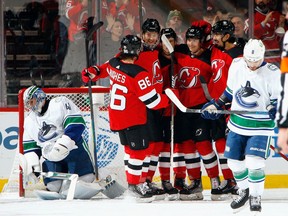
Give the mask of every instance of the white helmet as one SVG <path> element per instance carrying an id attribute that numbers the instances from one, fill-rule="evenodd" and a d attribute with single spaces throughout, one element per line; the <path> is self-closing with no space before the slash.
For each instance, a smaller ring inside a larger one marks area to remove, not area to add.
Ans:
<path id="1" fill-rule="evenodd" d="M 244 58 L 247 64 L 248 68 L 252 69 L 250 70 L 255 70 L 259 68 L 263 62 L 264 60 L 265 50 L 265 46 L 261 40 L 255 39 L 250 39 L 246 44 L 244 48 L 243 55 Z"/>
<path id="2" fill-rule="evenodd" d="M 43 92 L 44 91 L 36 86 L 30 86 L 30 87 L 26 89 L 23 95 L 24 105 L 26 108 L 30 109 L 36 113 L 38 115 L 40 115 L 41 111 L 46 99 L 46 94 Z M 30 100 L 35 99 L 36 99 L 34 102 Z"/>

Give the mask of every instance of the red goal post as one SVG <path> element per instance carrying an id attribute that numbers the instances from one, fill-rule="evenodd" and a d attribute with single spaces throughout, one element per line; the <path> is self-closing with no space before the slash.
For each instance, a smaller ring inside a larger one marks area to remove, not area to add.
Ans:
<path id="1" fill-rule="evenodd" d="M 124 155 L 124 151 L 119 141 L 118 134 L 111 131 L 109 125 L 108 106 L 110 99 L 109 88 L 103 87 L 93 87 L 92 91 L 95 131 L 97 155 L 97 161 L 100 177 L 104 177 L 111 172 L 117 174 L 120 183 L 125 184 L 125 171 L 123 159 Z M 93 146 L 91 124 L 91 117 L 88 88 L 83 87 L 81 88 L 43 88 L 43 90 L 46 94 L 48 99 L 59 96 L 65 96 L 73 101 L 81 110 L 87 126 L 82 137 L 88 141 L 92 156 Z M 23 133 L 24 119 L 28 112 L 25 108 L 23 99 L 24 89 L 23 89 L 18 93 L 19 109 L 19 135 L 18 140 L 19 152 L 23 154 Z M 20 171 L 19 178 L 19 196 L 27 196 L 27 188 L 24 190 L 23 183 L 23 177 Z M 33 185 L 29 187 L 29 190 L 33 190 Z M 104 176 L 100 176 L 102 172 Z"/>

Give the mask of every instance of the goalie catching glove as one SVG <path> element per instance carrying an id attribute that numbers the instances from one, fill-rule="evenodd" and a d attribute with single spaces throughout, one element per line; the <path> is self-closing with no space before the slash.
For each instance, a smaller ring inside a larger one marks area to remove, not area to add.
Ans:
<path id="1" fill-rule="evenodd" d="M 100 69 L 96 66 L 91 66 L 91 67 L 83 69 L 82 72 L 82 80 L 84 83 L 88 83 L 90 79 L 92 82 L 93 80 L 93 82 L 97 80 L 97 75 L 98 77 L 100 73 Z"/>
<path id="2" fill-rule="evenodd" d="M 201 110 L 201 116 L 203 117 L 201 118 L 214 120 L 219 119 L 219 118 L 221 114 L 214 112 L 215 111 L 219 110 L 223 110 L 222 105 L 224 104 L 219 100 L 212 99 L 212 100 L 204 105 Z"/>
<path id="3" fill-rule="evenodd" d="M 42 156 L 46 159 L 50 161 L 57 162 L 62 160 L 66 158 L 69 154 L 71 150 L 79 148 L 75 145 L 75 141 L 74 141 L 69 137 L 66 135 L 62 135 L 62 137 L 58 139 L 55 143 L 49 142 L 46 143 L 42 149 Z"/>

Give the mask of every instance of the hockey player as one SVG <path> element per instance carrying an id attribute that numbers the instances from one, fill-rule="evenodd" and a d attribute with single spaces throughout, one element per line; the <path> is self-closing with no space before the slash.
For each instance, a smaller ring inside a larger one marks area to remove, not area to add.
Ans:
<path id="1" fill-rule="evenodd" d="M 142 25 L 142 40 L 143 48 L 140 53 L 138 59 L 134 62 L 140 66 L 147 70 L 152 81 L 152 84 L 158 93 L 163 93 L 163 77 L 160 65 L 159 58 L 160 27 L 158 20 L 151 18 L 147 18 Z M 163 133 L 163 127 L 161 119 L 162 112 L 159 110 L 153 110 L 149 109 L 147 115 L 150 126 L 148 127 L 150 131 L 151 137 L 149 147 L 151 154 L 145 160 L 146 172 L 144 172 L 142 178 L 146 180 L 153 191 L 158 200 L 165 199 L 165 192 L 161 189 L 156 186 L 153 182 L 153 177 L 157 168 L 159 158 L 160 150 L 163 149 L 164 142 Z"/>
<path id="2" fill-rule="evenodd" d="M 244 56 L 239 58 L 234 59 L 230 67 L 228 75 L 227 87 L 220 97 L 204 105 L 202 111 L 202 116 L 207 119 L 217 119 L 220 115 L 212 111 L 222 109 L 226 103 L 231 102 L 231 110 L 239 110 L 252 111 L 245 114 L 231 114 L 228 124 L 230 130 L 228 134 L 224 156 L 228 158 L 228 167 L 232 170 L 239 188 L 238 192 L 239 196 L 231 204 L 231 208 L 236 211 L 240 210 L 249 199 L 250 207 L 250 211 L 261 211 L 261 197 L 264 191 L 265 172 L 264 174 L 265 160 L 269 154 L 270 135 L 274 135 L 274 120 L 276 112 L 277 99 L 280 92 L 280 71 L 275 65 L 264 62 L 265 47 L 261 40 L 254 39 L 250 39 L 244 47 Z M 259 111 L 268 111 L 267 115 L 257 115 L 252 112 L 256 110 Z"/>
<path id="3" fill-rule="evenodd" d="M 203 199 L 201 177 L 200 154 L 208 175 L 210 177 L 212 190 L 217 189 L 219 185 L 219 174 L 217 157 L 212 147 L 210 132 L 210 124 L 211 122 L 204 119 L 198 114 L 190 114 L 177 112 L 175 122 L 175 163 L 177 160 L 177 165 L 175 168 L 175 181 L 174 186 L 180 190 L 180 199 L 187 200 L 192 200 Z M 177 61 L 176 69 L 178 74 L 180 99 L 185 106 L 191 108 L 198 108 L 203 106 L 207 102 L 200 81 L 199 77 L 203 76 L 208 82 L 212 75 L 210 64 L 210 58 L 211 54 L 210 50 L 204 48 L 204 42 L 205 38 L 202 28 L 194 26 L 191 26 L 186 32 L 186 44 L 179 45 L 175 53 Z M 186 169 L 191 183 L 188 187 L 185 185 Z"/>
<path id="4" fill-rule="evenodd" d="M 24 129 L 23 140 L 25 165 L 22 166 L 25 176 L 29 176 L 34 173 L 38 176 L 40 172 L 56 172 L 78 174 L 79 178 L 79 188 L 81 182 L 92 183 L 95 179 L 94 170 L 90 155 L 87 149 L 87 143 L 83 140 L 82 135 L 85 128 L 85 122 L 78 107 L 70 100 L 64 96 L 48 99 L 43 90 L 35 86 L 32 86 L 24 91 L 24 101 L 25 107 L 31 111 L 24 120 Z M 59 196 L 66 197 L 67 189 L 65 192 L 65 185 L 62 180 L 52 178 L 44 177 L 44 183 L 48 191 L 61 194 Z M 99 189 L 93 192 L 93 187 L 88 187 L 86 191 L 77 190 L 77 185 L 74 198 L 84 199 L 88 199 L 100 192 Z M 44 161 L 41 165 L 40 161 L 41 155 Z M 92 190 L 90 194 L 89 190 Z"/>
<path id="5" fill-rule="evenodd" d="M 98 67 L 94 66 L 82 71 L 82 80 L 87 83 L 90 78 L 94 81 L 109 75 L 110 78 L 111 98 L 109 109 L 110 127 L 112 131 L 118 131 L 121 144 L 124 144 L 126 175 L 129 189 L 134 196 L 140 201 L 151 202 L 155 197 L 153 192 L 143 177 L 145 170 L 145 159 L 149 157 L 151 152 L 149 146 L 151 137 L 149 120 L 147 116 L 147 108 L 152 109 L 158 109 L 168 107 L 169 101 L 166 95 L 158 93 L 152 83 L 149 72 L 134 63 L 139 55 L 141 48 L 141 39 L 136 36 L 128 35 L 121 40 L 121 49 L 119 57 L 113 58 L 105 64 Z M 88 72 L 89 77 L 86 76 Z M 147 175 L 147 166 L 146 173 Z"/>
<path id="6" fill-rule="evenodd" d="M 278 140 L 278 145 L 282 150 L 283 154 L 288 154 L 288 85 L 288 36 L 288 32 L 286 32 L 284 38 L 283 44 L 283 48 L 281 64 L 281 68 L 280 68 L 282 73 L 281 78 L 281 82 L 282 88 L 281 97 L 279 101 L 278 107 L 277 124 L 279 129 Z"/>
<path id="7" fill-rule="evenodd" d="M 235 29 L 234 24 L 230 21 L 226 20 L 222 20 L 215 23 L 212 28 L 212 37 L 214 46 L 211 47 L 212 52 L 211 57 L 211 66 L 213 73 L 213 75 L 208 84 L 208 88 L 212 98 L 216 98 L 220 97 L 226 86 L 228 75 L 228 71 L 233 59 L 239 57 L 243 55 L 244 44 L 239 44 L 234 34 Z M 215 142 L 216 151 L 219 158 L 221 168 L 224 180 L 221 184 L 218 189 L 212 191 L 213 200 L 224 199 L 226 198 L 228 194 L 235 194 L 237 190 L 236 183 L 233 176 L 232 172 L 227 165 L 227 158 L 224 157 L 224 152 L 226 144 L 226 131 L 227 127 L 225 115 L 221 115 L 220 118 L 212 122 L 212 137 Z"/>
<path id="8" fill-rule="evenodd" d="M 160 152 L 159 161 L 159 171 L 162 183 L 162 187 L 168 196 L 168 200 L 173 200 L 178 199 L 179 194 L 177 189 L 173 187 L 172 183 L 170 181 L 170 169 L 173 168 L 170 163 L 172 155 L 171 154 L 171 114 L 175 115 L 176 109 L 174 109 L 174 114 L 171 110 L 171 106 L 163 111 L 161 120 L 163 124 L 164 143 L 163 147 Z M 175 61 L 175 59 L 171 59 L 172 57 L 168 49 L 162 41 L 161 45 L 162 45 L 159 53 L 159 57 L 160 65 L 163 77 L 163 87 L 164 89 L 169 87 L 176 88 L 175 84 L 176 84 L 177 75 L 175 73 L 175 65 L 171 66 L 171 61 Z M 177 36 L 175 32 L 172 28 L 163 28 L 161 31 L 161 37 L 164 33 L 173 48 L 177 43 Z"/>

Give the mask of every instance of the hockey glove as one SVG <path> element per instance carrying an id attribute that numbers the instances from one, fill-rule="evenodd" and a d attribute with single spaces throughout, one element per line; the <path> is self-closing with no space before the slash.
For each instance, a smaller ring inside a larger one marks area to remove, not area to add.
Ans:
<path id="1" fill-rule="evenodd" d="M 83 69 L 82 72 L 82 80 L 84 83 L 88 83 L 90 79 L 92 81 L 96 81 L 97 79 L 97 77 L 100 73 L 100 71 L 98 67 L 96 66 L 91 66 L 91 67 Z"/>
<path id="2" fill-rule="evenodd" d="M 65 135 L 61 135 L 63 136 L 60 138 L 54 143 L 48 142 L 47 145 L 46 143 L 42 149 L 42 154 L 44 158 L 50 161 L 57 162 L 62 160 L 66 158 L 69 154 L 71 150 L 79 148 L 75 145 L 75 141 L 74 141 L 69 137 Z"/>
<path id="3" fill-rule="evenodd" d="M 25 160 L 26 162 L 25 167 L 22 167 L 23 171 L 27 176 L 35 172 L 39 172 L 41 171 L 41 167 L 39 158 L 37 154 L 33 151 L 29 152 L 24 154 Z"/>
<path id="4" fill-rule="evenodd" d="M 204 105 L 201 110 L 201 114 L 202 118 L 207 119 L 215 120 L 219 118 L 221 114 L 217 114 L 216 112 L 213 112 L 219 110 L 223 110 L 223 109 L 220 104 L 216 101 L 214 100 L 216 99 L 212 99 L 212 100 Z"/>
<path id="5" fill-rule="evenodd" d="M 276 115 L 277 109 L 276 105 L 273 104 L 269 104 L 266 108 L 268 111 L 269 116 L 273 121 L 275 119 Z"/>

